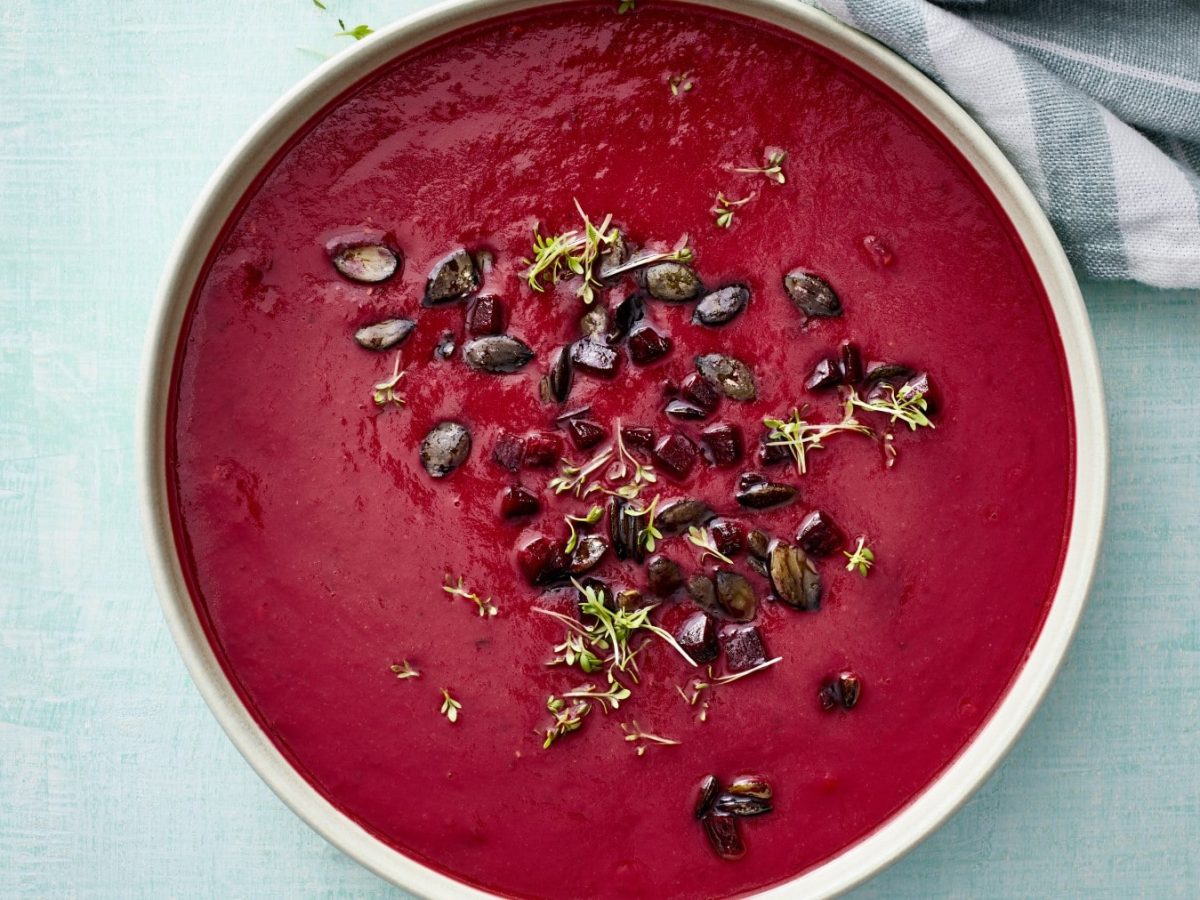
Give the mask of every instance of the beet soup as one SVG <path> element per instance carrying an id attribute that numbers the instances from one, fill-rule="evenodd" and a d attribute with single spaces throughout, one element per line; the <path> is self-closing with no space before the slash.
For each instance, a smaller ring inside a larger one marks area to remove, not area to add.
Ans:
<path id="1" fill-rule="evenodd" d="M 269 736 L 320 793 L 390 846 L 475 886 L 518 897 L 711 897 L 745 893 L 799 875 L 871 832 L 925 788 L 979 730 L 1008 688 L 1039 632 L 1064 554 L 1073 476 L 1073 423 L 1063 358 L 1043 289 L 1000 207 L 945 139 L 890 91 L 816 46 L 748 19 L 661 1 L 620 12 L 612 1 L 575 3 L 485 22 L 403 56 L 327 110 L 272 163 L 232 218 L 195 294 L 178 356 L 170 448 L 177 541 L 198 610 L 230 680 Z"/>

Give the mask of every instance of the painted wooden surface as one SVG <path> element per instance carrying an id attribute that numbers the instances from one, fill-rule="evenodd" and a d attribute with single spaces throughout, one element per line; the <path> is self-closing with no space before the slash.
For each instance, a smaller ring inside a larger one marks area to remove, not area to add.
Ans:
<path id="1" fill-rule="evenodd" d="M 9 0 L 0 14 L 0 896 L 165 897 L 399 896 L 313 834 L 272 795 L 232 748 L 192 686 L 164 627 L 144 560 L 136 503 L 131 423 L 143 331 L 161 264 L 190 204 L 219 159 L 266 106 L 320 60 L 300 47 L 337 50 L 336 21 L 381 23 L 423 5 L 420 0 L 329 0 L 326 14 L 307 0 L 108 0 Z M 951 822 L 906 859 L 859 892 L 860 897 L 1196 896 L 1200 889 L 1200 554 L 1200 295 L 1123 285 L 1086 285 L 1109 393 L 1113 446 L 1111 517 L 1096 591 L 1063 674 L 1027 733 L 997 774 Z"/>

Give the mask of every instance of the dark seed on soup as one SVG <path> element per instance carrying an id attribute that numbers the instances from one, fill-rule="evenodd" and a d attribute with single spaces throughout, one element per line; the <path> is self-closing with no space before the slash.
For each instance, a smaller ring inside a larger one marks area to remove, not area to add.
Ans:
<path id="1" fill-rule="evenodd" d="M 747 579 L 738 573 L 718 569 L 715 578 L 715 583 L 718 602 L 727 615 L 736 621 L 752 621 L 757 611 L 758 601 L 753 589 Z"/>
<path id="2" fill-rule="evenodd" d="M 640 274 L 648 293 L 654 298 L 670 302 L 684 302 L 692 300 L 703 291 L 703 286 L 695 272 L 687 265 L 676 262 L 662 262 L 646 267 Z"/>
<path id="3" fill-rule="evenodd" d="M 662 555 L 656 555 L 649 558 L 646 565 L 647 581 L 647 586 L 651 593 L 659 597 L 667 597 L 683 584 L 683 575 L 679 565 L 673 560 Z"/>
<path id="4" fill-rule="evenodd" d="M 614 230 L 612 238 L 605 249 L 599 256 L 599 278 L 606 279 L 613 277 L 612 271 L 628 260 L 630 253 L 630 248 L 625 239 L 623 233 L 618 230 Z"/>
<path id="5" fill-rule="evenodd" d="M 468 457 L 471 447 L 470 434 L 464 426 L 457 422 L 443 421 L 432 428 L 425 437 L 420 448 L 420 458 L 427 472 L 434 478 L 443 478 L 463 463 Z"/>
<path id="6" fill-rule="evenodd" d="M 702 824 L 711 847 L 720 858 L 731 861 L 739 860 L 745 856 L 745 846 L 741 836 L 740 829 L 737 818 L 729 816 L 707 815 L 702 820 Z"/>
<path id="7" fill-rule="evenodd" d="M 362 283 L 379 283 L 390 279 L 402 269 L 403 257 L 400 251 L 382 243 L 370 242 L 359 242 L 337 245 L 332 249 L 330 258 L 337 271 L 350 280 Z"/>
<path id="8" fill-rule="evenodd" d="M 644 547 L 639 535 L 643 526 L 642 518 L 628 515 L 629 502 L 621 497 L 610 497 L 607 513 L 609 531 L 612 547 L 618 559 L 623 560 L 631 558 L 640 564 L 644 559 Z"/>
<path id="9" fill-rule="evenodd" d="M 821 592 L 821 579 L 802 549 L 777 541 L 771 549 L 768 559 L 769 573 L 773 591 L 780 600 L 798 610 L 812 611 L 820 608 Z"/>
<path id="10" fill-rule="evenodd" d="M 745 473 L 740 480 L 735 496 L 738 503 L 743 506 L 754 509 L 764 509 L 788 503 L 797 496 L 798 491 L 793 485 L 767 481 L 754 473 Z"/>
<path id="11" fill-rule="evenodd" d="M 692 660 L 702 665 L 715 659 L 719 652 L 715 623 L 711 616 L 702 611 L 693 614 L 683 621 L 676 629 L 674 635 L 675 639 Z"/>
<path id="12" fill-rule="evenodd" d="M 615 375 L 618 364 L 618 356 L 616 350 L 592 338 L 577 341 L 571 348 L 571 362 L 579 369 L 602 378 L 611 378 Z"/>
<path id="13" fill-rule="evenodd" d="M 846 543 L 843 531 L 829 515 L 821 510 L 815 510 L 803 519 L 799 527 L 796 537 L 797 544 L 810 556 L 823 557 L 836 553 Z"/>
<path id="14" fill-rule="evenodd" d="M 457 346 L 457 341 L 454 334 L 449 331 L 445 331 L 440 336 L 438 342 L 434 348 L 434 358 L 444 360 L 450 359 L 453 355 Z"/>
<path id="15" fill-rule="evenodd" d="M 474 336 L 499 335 L 504 331 L 504 310 L 502 302 L 496 296 L 487 295 L 476 298 L 470 306 L 467 315 L 467 332 Z"/>
<path id="16" fill-rule="evenodd" d="M 747 564 L 750 569 L 765 578 L 769 578 L 769 568 L 764 558 L 753 556 L 748 559 Z"/>
<path id="17" fill-rule="evenodd" d="M 852 671 L 843 671 L 830 681 L 823 685 L 817 696 L 823 709 L 830 710 L 838 707 L 848 710 L 853 709 L 857 704 L 861 695 L 862 688 L 861 679 Z"/>
<path id="18" fill-rule="evenodd" d="M 720 401 L 720 391 L 697 373 L 692 373 L 683 379 L 679 387 L 679 393 L 687 401 L 708 412 L 715 410 Z"/>
<path id="19" fill-rule="evenodd" d="M 463 356 L 468 365 L 475 369 L 496 374 L 506 374 L 518 371 L 534 358 L 534 351 L 521 340 L 507 335 L 491 335 L 471 340 L 463 346 Z"/>
<path id="20" fill-rule="evenodd" d="M 665 414 L 677 419 L 690 420 L 702 420 L 710 414 L 707 410 L 683 399 L 675 399 L 668 402 L 664 409 Z"/>
<path id="21" fill-rule="evenodd" d="M 759 530 L 752 530 L 747 536 L 747 546 L 751 554 L 757 558 L 765 560 L 769 553 L 770 539 L 767 534 Z"/>
<path id="22" fill-rule="evenodd" d="M 693 313 L 693 322 L 708 326 L 718 326 L 729 322 L 744 310 L 749 299 L 749 290 L 741 285 L 731 285 L 705 295 L 698 303 Z"/>
<path id="23" fill-rule="evenodd" d="M 580 537 L 573 551 L 569 564 L 569 571 L 574 575 L 586 573 L 598 565 L 610 546 L 600 535 L 585 535 Z"/>
<path id="24" fill-rule="evenodd" d="M 697 798 L 694 809 L 696 819 L 702 819 L 710 813 L 713 805 L 721 790 L 721 786 L 717 778 L 712 775 L 706 775 L 700 784 L 697 793 Z"/>
<path id="25" fill-rule="evenodd" d="M 720 816 L 731 816 L 744 817 L 761 815 L 772 811 L 772 806 L 769 799 L 742 794 L 736 794 L 726 791 L 719 795 L 713 806 L 713 814 Z"/>
<path id="26" fill-rule="evenodd" d="M 871 361 L 865 366 L 863 379 L 868 382 L 897 382 L 902 381 L 912 375 L 913 371 L 908 367 L 902 364 L 884 361 Z"/>
<path id="27" fill-rule="evenodd" d="M 571 360 L 571 345 L 567 345 L 556 352 L 547 373 L 543 378 L 540 386 L 541 398 L 543 402 L 555 402 L 562 403 L 567 400 L 571 390 L 573 378 L 573 370 Z"/>
<path id="28" fill-rule="evenodd" d="M 768 659 L 760 630 L 757 626 L 746 625 L 726 628 L 720 634 L 719 640 L 726 659 L 726 666 L 731 673 L 746 671 L 764 663 Z"/>
<path id="29" fill-rule="evenodd" d="M 702 432 L 701 437 L 708 448 L 714 464 L 720 467 L 725 467 L 734 465 L 741 460 L 743 453 L 743 440 L 740 426 L 730 423 L 720 422 L 710 426 Z"/>
<path id="30" fill-rule="evenodd" d="M 658 510 L 656 524 L 664 534 L 678 533 L 694 525 L 698 526 L 710 520 L 714 514 L 710 507 L 701 500 L 693 498 L 679 498 L 667 502 Z"/>
<path id="31" fill-rule="evenodd" d="M 481 280 L 471 255 L 463 248 L 458 248 L 437 262 L 432 269 L 427 282 L 424 301 L 428 305 L 436 304 L 458 300 L 478 290 Z"/>
<path id="32" fill-rule="evenodd" d="M 628 337 L 628 352 L 631 360 L 638 365 L 646 365 L 668 354 L 671 350 L 673 345 L 671 340 L 657 331 L 653 326 L 646 322 L 638 322 L 630 331 Z"/>
<path id="33" fill-rule="evenodd" d="M 354 339 L 362 347 L 369 350 L 380 351 L 388 349 L 402 342 L 411 334 L 416 325 L 412 320 L 401 318 L 385 320 L 362 328 L 355 332 Z"/>
<path id="34" fill-rule="evenodd" d="M 701 609 L 711 612 L 719 611 L 719 605 L 717 600 L 715 583 L 712 578 L 702 573 L 695 573 L 687 580 L 687 593 Z"/>
<path id="35" fill-rule="evenodd" d="M 738 522 L 725 518 L 715 518 L 710 525 L 710 534 L 718 551 L 727 556 L 734 556 L 745 548 L 745 530 Z"/>
<path id="36" fill-rule="evenodd" d="M 783 281 L 785 290 L 789 297 L 801 312 L 810 317 L 831 317 L 840 316 L 842 312 L 842 304 L 836 293 L 826 280 L 799 267 L 786 274 Z"/>
<path id="37" fill-rule="evenodd" d="M 613 314 L 611 328 L 608 333 L 613 342 L 622 340 L 629 334 L 635 325 L 644 319 L 645 311 L 645 296 L 639 292 L 631 294 L 618 303 Z"/>
<path id="38" fill-rule="evenodd" d="M 685 435 L 678 433 L 672 433 L 659 439 L 654 450 L 654 458 L 659 465 L 676 478 L 683 478 L 690 472 L 694 465 L 698 452 L 696 447 Z"/>
<path id="39" fill-rule="evenodd" d="M 829 358 L 824 358 L 819 361 L 808 376 L 805 382 L 806 389 L 813 391 L 825 390 L 834 387 L 839 384 L 842 380 L 838 362 Z"/>
<path id="40" fill-rule="evenodd" d="M 561 437 L 557 434 L 551 433 L 538 433 L 524 437 L 524 448 L 523 463 L 527 466 L 535 468 L 542 468 L 555 465 L 562 456 L 563 448 Z"/>
<path id="41" fill-rule="evenodd" d="M 588 450 L 607 438 L 608 434 L 607 430 L 597 423 L 587 419 L 579 418 L 572 418 L 567 423 L 567 428 L 571 436 L 573 445 L 580 450 Z"/>
<path id="42" fill-rule="evenodd" d="M 616 592 L 613 602 L 616 609 L 624 611 L 633 611 L 641 608 L 645 603 L 642 593 L 636 589 L 626 588 Z"/>
<path id="43" fill-rule="evenodd" d="M 715 353 L 698 357 L 696 361 L 698 371 L 707 382 L 731 399 L 739 401 L 750 401 L 756 398 L 756 387 L 752 370 L 743 362 L 733 357 Z"/>
<path id="44" fill-rule="evenodd" d="M 592 305 L 580 320 L 580 333 L 582 337 L 602 339 L 608 334 L 610 326 L 610 317 L 607 308 L 597 303 Z"/>
<path id="45" fill-rule="evenodd" d="M 540 509 L 540 500 L 536 495 L 523 486 L 511 486 L 505 490 L 502 495 L 500 511 L 503 518 L 508 519 L 536 514 Z"/>
<path id="46" fill-rule="evenodd" d="M 857 345 L 852 342 L 847 341 L 840 346 L 839 370 L 842 382 L 847 385 L 853 386 L 862 381 L 864 373 L 861 353 Z"/>
<path id="47" fill-rule="evenodd" d="M 726 789 L 727 794 L 753 797 L 764 800 L 770 800 L 774 794 L 770 785 L 765 779 L 758 776 L 739 776 L 730 783 Z"/>

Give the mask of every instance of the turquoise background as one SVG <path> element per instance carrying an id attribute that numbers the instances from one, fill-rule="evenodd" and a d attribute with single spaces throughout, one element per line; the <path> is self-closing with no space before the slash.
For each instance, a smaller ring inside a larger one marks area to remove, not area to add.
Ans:
<path id="1" fill-rule="evenodd" d="M 218 161 L 267 106 L 321 60 L 299 46 L 336 51 L 336 17 L 378 25 L 422 6 L 421 0 L 331 1 L 325 14 L 307 0 L 41 0 L 8 0 L 0 12 L 0 895 L 38 897 L 263 897 L 400 895 L 318 838 L 282 805 L 241 759 L 204 706 L 166 632 L 145 560 L 136 505 L 133 417 L 143 333 L 161 266 L 190 205 Z M 1128 284 L 1085 284 L 1107 384 L 1113 451 L 1111 512 L 1096 589 L 1062 675 L 1016 750 L 963 810 L 912 854 L 859 892 L 858 897 L 1193 897 L 1200 893 L 1200 559 L 1196 539 L 1200 524 L 1200 294 L 1164 292 Z M 1035 404 L 1037 387 L 1013 382 Z"/>

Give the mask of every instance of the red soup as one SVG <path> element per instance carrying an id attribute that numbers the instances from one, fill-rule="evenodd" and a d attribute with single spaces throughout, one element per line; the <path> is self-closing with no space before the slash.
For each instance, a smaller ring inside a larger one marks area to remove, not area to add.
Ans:
<path id="1" fill-rule="evenodd" d="M 933 127 L 882 86 L 807 42 L 748 20 L 670 3 L 641 3 L 623 15 L 615 0 L 559 7 L 483 23 L 398 59 L 310 124 L 243 200 L 197 289 L 179 358 L 171 451 L 178 542 L 203 620 L 229 676 L 263 729 L 320 793 L 387 844 L 457 878 L 499 893 L 525 897 L 711 897 L 753 891 L 802 873 L 871 832 L 925 788 L 978 731 L 1007 689 L 1037 635 L 1060 569 L 1072 481 L 1072 419 L 1060 345 L 1040 284 L 996 201 Z"/>

